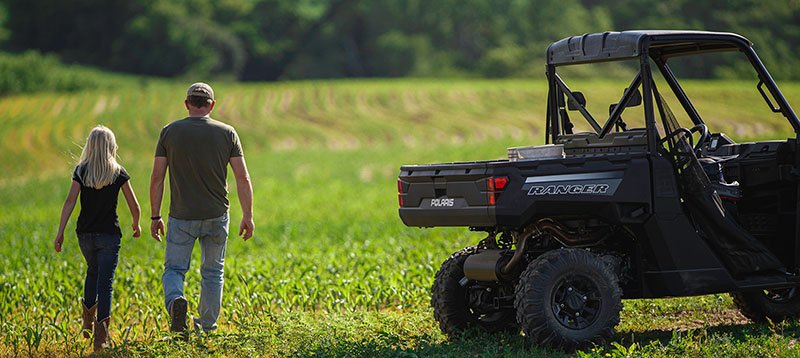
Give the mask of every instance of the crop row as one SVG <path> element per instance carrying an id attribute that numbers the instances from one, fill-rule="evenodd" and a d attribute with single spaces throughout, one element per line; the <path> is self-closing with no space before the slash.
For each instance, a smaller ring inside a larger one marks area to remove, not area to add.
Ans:
<path id="1" fill-rule="evenodd" d="M 409 147 L 445 144 L 463 144 L 512 138 L 530 143 L 543 140 L 546 86 L 542 83 L 515 81 L 452 81 L 445 85 L 440 81 L 396 81 L 308 82 L 248 85 L 220 84 L 217 88 L 219 101 L 214 116 L 237 127 L 246 145 L 253 150 L 290 150 L 316 147 L 331 150 L 354 150 L 390 145 Z M 161 126 L 184 115 L 182 85 L 148 81 L 137 92 L 126 89 L 70 94 L 46 94 L 0 98 L 0 113 L 4 113 L 4 126 L 0 129 L 1 149 L 5 156 L 0 165 L 5 177 L 14 177 L 51 174 L 76 156 L 88 130 L 96 123 L 105 124 L 117 133 L 123 159 L 150 155 Z M 748 82 L 687 82 L 686 89 L 693 97 L 700 112 L 716 131 L 723 131 L 741 139 L 752 139 L 772 133 L 788 136 L 790 129 L 782 120 L 766 116 L 766 106 Z M 608 82 L 575 83 L 593 94 L 589 104 L 599 108 L 598 113 L 619 97 L 619 85 Z M 789 99 L 800 96 L 800 87 L 790 84 L 783 87 Z M 55 164 L 42 168 L 42 161 Z M 738 106 L 730 106 L 732 98 Z"/>

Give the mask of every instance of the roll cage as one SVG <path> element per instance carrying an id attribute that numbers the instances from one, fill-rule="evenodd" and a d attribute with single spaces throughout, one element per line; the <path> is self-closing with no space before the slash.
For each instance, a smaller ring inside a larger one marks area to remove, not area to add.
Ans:
<path id="1" fill-rule="evenodd" d="M 753 49 L 750 41 L 739 35 L 731 33 L 692 31 L 624 31 L 598 33 L 566 38 L 552 44 L 547 48 L 547 67 L 548 89 L 546 143 L 559 143 L 559 138 L 571 135 L 573 125 L 567 110 L 577 110 L 592 128 L 600 141 L 616 128 L 625 131 L 625 124 L 620 119 L 625 107 L 643 102 L 649 152 L 654 153 L 658 147 L 659 138 L 656 127 L 654 100 L 660 100 L 651 69 L 654 65 L 659 71 L 694 125 L 705 124 L 667 64 L 669 58 L 715 52 L 738 51 L 743 53 L 756 71 L 759 80 L 756 87 L 772 112 L 781 114 L 788 120 L 796 134 L 800 134 L 800 121 L 771 76 Z M 617 103 L 611 105 L 609 116 L 601 123 L 585 108 L 585 100 L 580 92 L 572 92 L 556 70 L 562 66 L 627 60 L 638 59 L 638 71 Z"/>

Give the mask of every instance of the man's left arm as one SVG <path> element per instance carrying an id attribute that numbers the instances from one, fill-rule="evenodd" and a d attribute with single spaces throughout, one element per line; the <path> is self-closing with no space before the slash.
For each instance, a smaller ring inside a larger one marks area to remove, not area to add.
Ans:
<path id="1" fill-rule="evenodd" d="M 251 182 L 243 155 L 236 157 L 231 157 L 229 161 L 236 180 L 238 198 L 240 202 L 243 215 L 239 231 L 239 235 L 246 241 L 252 237 L 254 229 L 254 225 L 252 212 L 253 206 L 253 194 Z"/>
<path id="2" fill-rule="evenodd" d="M 165 177 L 168 165 L 166 157 L 160 156 L 156 156 L 154 159 L 154 163 L 151 176 L 150 189 L 149 193 L 151 206 L 151 235 L 156 241 L 161 241 L 161 237 L 165 235 L 164 223 L 161 217 L 161 206 L 163 198 Z"/>

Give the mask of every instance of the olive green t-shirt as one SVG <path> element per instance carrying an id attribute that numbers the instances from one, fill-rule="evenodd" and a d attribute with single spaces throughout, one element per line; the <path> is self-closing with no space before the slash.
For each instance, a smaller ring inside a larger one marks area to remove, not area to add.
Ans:
<path id="1" fill-rule="evenodd" d="M 233 127 L 208 117 L 189 117 L 170 123 L 162 129 L 155 151 L 155 157 L 166 157 L 168 166 L 171 200 L 169 215 L 177 219 L 190 220 L 202 220 L 218 217 L 227 212 L 229 206 L 227 184 L 227 166 L 231 157 L 242 157 L 243 153 L 238 135 Z"/>

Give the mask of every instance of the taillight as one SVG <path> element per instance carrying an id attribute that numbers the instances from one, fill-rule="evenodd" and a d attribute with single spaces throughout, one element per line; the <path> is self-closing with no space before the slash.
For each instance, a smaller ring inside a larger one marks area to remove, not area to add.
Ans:
<path id="1" fill-rule="evenodd" d="M 403 207 L 403 185 L 401 180 L 399 179 L 397 180 L 398 196 L 398 201 L 399 207 Z"/>
<path id="2" fill-rule="evenodd" d="M 501 193 L 507 185 L 509 180 L 507 177 L 503 176 L 504 177 L 491 177 L 487 179 L 487 193 L 488 197 L 489 205 L 493 206 L 497 204 L 496 203 L 497 199 Z"/>
<path id="3" fill-rule="evenodd" d="M 506 177 L 493 177 L 492 180 L 494 184 L 495 189 L 498 190 L 503 190 L 506 186 L 508 183 L 508 178 Z"/>

